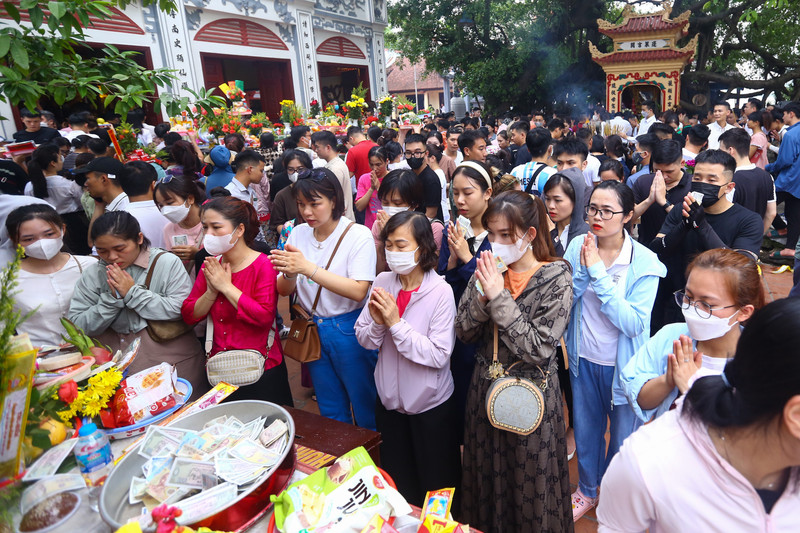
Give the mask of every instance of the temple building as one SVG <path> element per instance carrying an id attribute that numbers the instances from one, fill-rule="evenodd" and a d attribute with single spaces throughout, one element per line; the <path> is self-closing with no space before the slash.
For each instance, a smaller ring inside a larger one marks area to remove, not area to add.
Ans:
<path id="1" fill-rule="evenodd" d="M 254 112 L 263 111 L 272 117 L 279 114 L 279 101 L 290 98 L 307 108 L 312 99 L 324 104 L 334 100 L 343 101 L 349 98 L 352 89 L 360 83 L 369 90 L 367 98 L 374 100 L 388 91 L 384 47 L 384 34 L 387 24 L 387 0 L 182 0 L 177 13 L 169 14 L 152 5 L 143 8 L 140 1 L 123 8 L 111 7 L 113 18 L 109 20 L 92 19 L 86 33 L 88 45 L 98 49 L 107 42 L 121 49 L 142 52 L 138 60 L 144 67 L 175 69 L 178 78 L 172 89 L 172 93 L 190 95 L 181 89 L 213 88 L 228 80 L 243 80 L 248 104 Z M 0 115 L 18 119 L 18 110 L 10 104 L 0 102 Z M 0 3 L 0 24 L 14 24 L 10 16 Z M 18 128 L 10 121 L 5 121 L 0 132 L 9 135 Z M 24 25 L 28 13 L 20 9 Z M 42 102 L 42 108 L 54 110 L 47 102 Z M 10 1 L 19 7 L 19 0 Z"/>
<path id="2" fill-rule="evenodd" d="M 678 107 L 680 100 L 680 78 L 683 68 L 693 60 L 697 44 L 697 35 L 682 47 L 678 47 L 678 41 L 688 35 L 690 11 L 685 12 L 674 18 L 670 18 L 672 7 L 668 4 L 659 12 L 644 14 L 635 13 L 629 4 L 624 8 L 622 21 L 617 25 L 598 18 L 599 31 L 613 40 L 612 52 L 602 53 L 591 41 L 589 45 L 593 60 L 601 66 L 606 74 L 606 109 L 611 113 L 626 109 L 637 111 L 642 102 L 653 101 L 662 110 Z"/>

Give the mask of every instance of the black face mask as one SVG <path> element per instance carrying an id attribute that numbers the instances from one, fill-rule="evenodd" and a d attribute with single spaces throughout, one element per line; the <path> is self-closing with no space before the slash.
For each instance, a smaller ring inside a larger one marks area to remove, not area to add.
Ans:
<path id="1" fill-rule="evenodd" d="M 707 208 L 718 202 L 720 198 L 719 193 L 722 186 L 709 184 L 704 182 L 692 182 L 691 187 L 691 192 L 701 193 L 703 195 L 702 199 L 699 203 L 703 208 Z"/>
<path id="2" fill-rule="evenodd" d="M 633 164 L 638 166 L 643 160 L 643 158 L 642 154 L 638 152 L 634 152 L 632 156 L 632 160 Z"/>
<path id="3" fill-rule="evenodd" d="M 421 168 L 424 163 L 424 157 L 410 157 L 412 158 L 407 158 L 406 160 L 410 168 L 415 170 Z"/>

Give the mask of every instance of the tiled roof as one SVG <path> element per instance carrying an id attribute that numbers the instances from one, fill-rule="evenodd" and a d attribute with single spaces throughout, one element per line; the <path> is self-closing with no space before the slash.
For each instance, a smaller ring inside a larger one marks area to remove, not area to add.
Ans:
<path id="1" fill-rule="evenodd" d="M 597 63 L 604 64 L 649 61 L 662 61 L 692 57 L 694 50 L 681 51 L 669 49 L 663 49 L 661 50 L 640 50 L 628 52 L 616 52 L 600 57 L 593 58 Z"/>
<path id="2" fill-rule="evenodd" d="M 138 35 L 144 35 L 145 31 L 120 10 L 112 6 L 107 6 L 112 13 L 109 18 L 102 18 L 92 15 L 88 17 L 89 21 L 88 28 L 97 30 Z M 18 9 L 21 21 L 30 22 L 29 10 L 20 8 L 20 0 L 10 0 L 9 3 L 14 5 Z M 0 3 L 0 19 L 12 19 L 6 8 Z M 46 7 L 42 9 L 46 18 L 50 16 L 50 11 Z"/>
<path id="3" fill-rule="evenodd" d="M 661 14 L 632 17 L 627 20 L 626 23 L 620 26 L 611 28 L 600 28 L 601 33 L 608 35 L 639 32 L 658 31 L 669 30 L 683 27 L 688 24 L 688 20 L 679 20 L 681 21 L 667 19 Z"/>
<path id="4" fill-rule="evenodd" d="M 415 86 L 414 81 L 414 70 L 413 65 L 405 58 L 398 57 L 392 65 L 387 68 L 387 83 L 389 92 L 393 93 L 414 91 Z M 417 82 L 417 90 L 422 91 L 443 89 L 443 78 L 437 73 L 426 74 L 424 60 L 416 64 Z"/>

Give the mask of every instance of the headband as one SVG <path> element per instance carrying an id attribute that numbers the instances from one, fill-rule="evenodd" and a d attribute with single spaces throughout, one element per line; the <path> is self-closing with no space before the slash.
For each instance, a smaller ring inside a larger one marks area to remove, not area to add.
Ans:
<path id="1" fill-rule="evenodd" d="M 493 182 L 490 176 L 486 170 L 482 166 L 477 163 L 473 161 L 464 161 L 457 167 L 468 167 L 479 172 L 486 181 L 489 189 L 493 188 Z"/>

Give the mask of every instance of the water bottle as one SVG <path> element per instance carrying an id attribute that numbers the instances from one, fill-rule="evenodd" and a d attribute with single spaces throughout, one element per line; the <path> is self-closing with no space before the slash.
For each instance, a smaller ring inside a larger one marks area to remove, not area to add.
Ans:
<path id="1" fill-rule="evenodd" d="M 78 431 L 79 439 L 73 451 L 81 473 L 89 486 L 98 486 L 102 484 L 113 466 L 113 458 L 110 445 L 107 437 L 103 431 L 97 428 L 96 424 L 87 420 Z"/>

